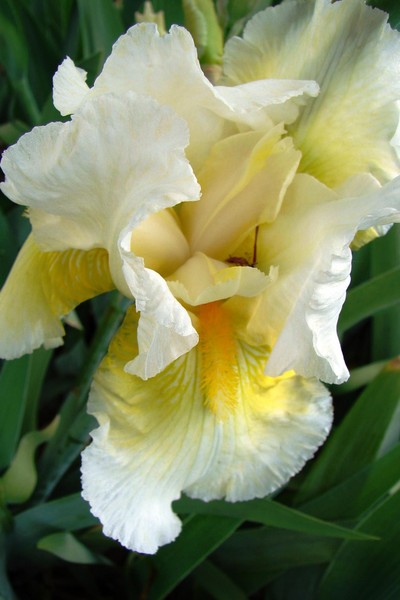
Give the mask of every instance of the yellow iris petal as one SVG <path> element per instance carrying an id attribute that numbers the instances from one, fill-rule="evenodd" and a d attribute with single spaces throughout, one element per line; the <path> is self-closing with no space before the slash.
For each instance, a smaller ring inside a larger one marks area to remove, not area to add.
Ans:
<path id="1" fill-rule="evenodd" d="M 318 97 L 309 100 L 301 111 L 299 119 L 287 128 L 302 153 L 300 168 L 333 188 L 355 173 L 372 172 L 382 183 L 399 174 L 399 165 L 391 140 L 395 134 L 399 118 L 397 103 L 399 95 L 398 63 L 400 59 L 400 44 L 398 34 L 389 28 L 386 13 L 365 6 L 364 0 L 333 2 L 329 0 L 318 0 L 314 2 L 288 1 L 259 13 L 246 26 L 242 39 L 232 37 L 225 46 L 225 77 L 221 80 L 231 85 L 266 78 L 315 80 L 321 87 Z"/>
<path id="2" fill-rule="evenodd" d="M 284 129 L 279 125 L 266 132 L 252 131 L 231 136 L 216 144 L 198 176 L 202 191 L 202 197 L 200 202 L 182 206 L 181 216 L 183 228 L 193 251 L 201 251 L 217 259 L 226 260 L 229 255 L 254 227 L 261 222 L 273 221 L 278 213 L 287 187 L 291 181 L 300 160 L 300 154 L 294 150 L 290 139 L 280 140 Z"/>
<path id="3" fill-rule="evenodd" d="M 108 265 L 108 253 L 101 248 L 88 251 L 72 250 L 61 252 L 42 252 L 31 235 L 25 243 L 0 294 L 0 328 L 2 332 L 0 354 L 6 358 L 13 358 L 32 351 L 41 345 L 54 346 L 59 345 L 64 331 L 60 318 L 69 312 L 81 302 L 113 288 Z"/>
<path id="4" fill-rule="evenodd" d="M 151 215 L 139 224 L 132 233 L 130 248 L 135 255 L 143 258 L 146 267 L 156 271 L 164 276 L 168 275 L 182 264 L 189 256 L 189 245 L 180 227 L 179 221 L 175 212 L 170 209 L 166 209 Z"/>
<path id="5" fill-rule="evenodd" d="M 53 313 L 61 316 L 66 314 L 79 304 L 84 301 L 114 288 L 108 265 L 108 252 L 103 249 L 94 249 L 89 251 L 73 250 L 44 253 L 40 256 L 42 280 L 42 288 L 47 298 L 50 309 Z"/>
<path id="6" fill-rule="evenodd" d="M 89 411 L 95 415 L 101 425 L 92 433 L 93 442 L 83 453 L 83 493 L 104 525 L 104 532 L 139 552 L 154 553 L 158 546 L 172 541 L 179 533 L 181 525 L 170 504 L 183 493 L 206 500 L 225 497 L 232 501 L 264 496 L 283 484 L 302 467 L 326 437 L 332 420 L 330 396 L 324 386 L 315 380 L 306 380 L 291 373 L 274 379 L 263 374 L 267 354 L 264 348 L 249 347 L 235 338 L 233 324 L 220 302 L 202 306 L 198 314 L 200 322 L 200 345 L 175 361 L 160 374 L 146 381 L 123 371 L 125 363 L 138 350 L 134 334 L 138 318 L 133 308 L 129 310 L 124 323 L 111 344 L 108 356 L 103 361 L 96 375 L 89 403 Z"/>
<path id="7" fill-rule="evenodd" d="M 188 305 L 195 306 L 201 305 L 235 296 L 246 297 L 252 297 L 257 295 L 267 288 L 275 277 L 275 273 L 272 268 L 268 276 L 256 268 L 239 266 L 228 266 L 223 262 L 212 259 L 201 253 L 195 253 L 189 260 L 170 276 L 168 282 L 169 288 L 176 297 Z"/>

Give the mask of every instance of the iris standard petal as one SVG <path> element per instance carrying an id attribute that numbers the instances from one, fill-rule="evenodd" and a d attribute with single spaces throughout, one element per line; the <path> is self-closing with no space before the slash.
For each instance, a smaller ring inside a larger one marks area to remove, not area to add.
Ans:
<path id="1" fill-rule="evenodd" d="M 279 79 L 267 78 L 230 87 L 215 85 L 215 97 L 224 101 L 212 107 L 215 112 L 228 119 L 255 128 L 265 128 L 270 119 L 273 124 L 282 123 L 289 124 L 297 119 L 300 107 L 305 105 L 309 97 L 316 97 L 319 92 L 319 85 L 314 81 L 307 81 L 291 79 Z"/>
<path id="2" fill-rule="evenodd" d="M 143 258 L 146 267 L 156 271 L 165 277 L 174 271 L 189 258 L 189 245 L 182 231 L 177 213 L 172 209 L 164 209 L 162 211 L 152 214 L 138 225 L 131 234 L 130 245 L 130 249 L 135 255 Z"/>
<path id="3" fill-rule="evenodd" d="M 284 194 L 296 171 L 300 158 L 300 153 L 294 149 L 290 139 L 281 139 L 283 131 L 282 126 L 275 126 L 266 132 L 252 131 L 229 136 L 215 145 L 198 176 L 202 191 L 201 202 L 197 205 L 183 205 L 181 212 L 182 227 L 189 241 L 192 251 L 201 251 L 217 259 L 226 260 L 238 245 L 260 223 L 273 221 L 278 214 Z"/>
<path id="4" fill-rule="evenodd" d="M 64 329 L 60 319 L 83 301 L 114 288 L 109 269 L 107 251 L 100 249 L 86 251 L 72 250 L 61 252 L 42 252 L 31 235 L 21 250 L 10 274 L 0 293 L 0 354 L 2 358 L 12 359 L 31 352 L 42 345 L 53 347 L 61 344 Z"/>
<path id="5" fill-rule="evenodd" d="M 289 132 L 303 156 L 300 168 L 331 186 L 337 185 L 353 174 L 360 172 L 370 172 L 383 182 L 399 174 L 399 163 L 391 143 L 399 122 L 399 111 L 397 103 L 400 93 L 400 38 L 387 24 L 387 14 L 366 6 L 363 0 L 344 0 L 337 2 L 325 0 L 315 2 L 291 1 L 257 14 L 246 27 L 242 39 L 234 38 L 227 42 L 224 61 L 226 77 L 224 81 L 232 85 L 270 77 L 309 79 L 314 80 L 320 85 L 319 97 L 309 100 L 301 113 L 299 119 L 289 127 Z"/>
<path id="6" fill-rule="evenodd" d="M 132 28 L 114 44 L 112 53 L 105 63 L 103 70 L 94 84 L 93 94 L 99 95 L 113 91 L 119 94 L 131 90 L 151 96 L 164 105 L 169 105 L 186 120 L 190 129 L 191 144 L 195 146 L 195 152 L 190 153 L 189 159 L 194 167 L 202 161 L 207 154 L 210 146 L 222 135 L 223 119 L 212 113 L 204 106 L 209 98 L 213 98 L 213 89 L 201 70 L 197 57 L 197 51 L 192 38 L 188 32 L 181 27 L 173 26 L 169 34 L 161 36 L 154 24 L 143 23 Z"/>
<path id="7" fill-rule="evenodd" d="M 132 330 L 136 322 L 132 308 L 96 375 L 90 398 L 89 409 L 99 421 L 99 428 L 93 432 L 93 442 L 83 453 L 82 476 L 84 497 L 91 503 L 92 512 L 102 520 L 105 533 L 117 539 L 128 548 L 141 552 L 154 553 L 159 546 L 175 539 L 181 528 L 180 522 L 171 509 L 171 504 L 183 491 L 194 497 L 209 500 L 224 497 L 231 501 L 263 496 L 282 485 L 303 466 L 328 434 L 332 417 L 331 403 L 328 391 L 315 380 L 305 380 L 292 374 L 274 380 L 263 375 L 265 352 L 239 344 L 234 338 L 229 320 L 220 302 L 202 306 L 199 314 L 201 342 L 198 347 L 176 361 L 160 374 L 147 382 L 123 372 L 123 365 L 134 350 Z"/>
<path id="8" fill-rule="evenodd" d="M 111 91 L 121 93 L 129 90 L 150 95 L 161 103 L 173 107 L 175 111 L 185 119 L 190 129 L 190 145 L 187 152 L 192 165 L 195 169 L 200 166 L 214 143 L 221 138 L 226 120 L 258 127 L 270 122 L 269 111 L 263 113 L 262 108 L 271 107 L 271 116 L 287 122 L 293 120 L 297 114 L 296 104 L 302 96 L 317 96 L 319 89 L 314 81 L 258 81 L 233 88 L 212 86 L 203 73 L 197 57 L 197 51 L 192 38 L 188 31 L 181 27 L 173 26 L 168 34 L 160 36 L 156 25 L 145 23 L 133 27 L 115 43 L 112 51 L 93 87 L 93 94 L 102 94 Z M 286 110 L 278 113 L 277 105 L 285 104 Z"/>

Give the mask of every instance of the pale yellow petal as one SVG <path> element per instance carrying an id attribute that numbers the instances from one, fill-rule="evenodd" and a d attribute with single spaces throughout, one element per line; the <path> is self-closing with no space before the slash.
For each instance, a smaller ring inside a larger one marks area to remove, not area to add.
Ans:
<path id="1" fill-rule="evenodd" d="M 92 511 L 103 523 L 105 534 L 117 539 L 128 548 L 145 553 L 155 553 L 158 547 L 171 541 L 178 535 L 181 525 L 170 505 L 182 492 L 206 500 L 225 497 L 230 501 L 243 500 L 266 495 L 282 485 L 301 468 L 324 440 L 330 428 L 332 413 L 329 392 L 315 380 L 305 380 L 292 374 L 274 380 L 263 375 L 265 352 L 237 343 L 226 317 L 216 305 L 215 321 L 207 307 L 203 313 L 203 344 L 175 362 L 159 375 L 145 382 L 138 378 L 123 372 L 123 366 L 134 350 L 132 331 L 135 325 L 135 317 L 132 310 L 112 344 L 109 352 L 96 375 L 89 402 L 89 409 L 97 418 L 100 427 L 92 433 L 93 442 L 83 453 L 82 476 L 84 497 L 90 502 Z M 235 396 L 224 414 L 219 414 L 209 395 L 214 394 L 228 401 L 231 393 Z M 209 328 L 214 323 L 217 329 Z"/>
<path id="2" fill-rule="evenodd" d="M 267 368 L 269 375 L 278 375 L 290 369 L 305 376 L 314 376 L 331 383 L 340 383 L 349 377 L 336 331 L 337 321 L 350 280 L 351 258 L 350 244 L 358 230 L 365 230 L 373 226 L 384 227 L 391 223 L 400 221 L 400 177 L 380 188 L 373 184 L 370 193 L 358 196 L 342 197 L 309 175 L 297 174 L 289 188 L 277 219 L 273 224 L 260 226 L 258 238 L 258 255 L 259 267 L 265 272 L 271 264 L 279 267 L 279 275 L 262 295 L 262 300 L 252 315 L 247 325 L 247 331 L 258 338 L 261 331 L 264 340 L 272 349 Z M 367 186 L 358 179 L 360 187 Z M 350 193 L 355 182 L 348 186 Z"/>
<path id="3" fill-rule="evenodd" d="M 132 230 L 149 215 L 181 202 L 198 199 L 200 192 L 198 184 L 184 153 L 188 140 L 187 126 L 170 108 L 160 105 L 151 98 L 128 93 L 117 97 L 109 93 L 86 102 L 69 123 L 54 123 L 40 127 L 21 137 L 18 143 L 4 151 L 1 165 L 7 177 L 1 188 L 7 196 L 15 202 L 29 207 L 35 238 L 44 250 L 65 250 L 72 247 L 86 250 L 102 246 L 109 252 L 113 278 L 123 293 L 127 290 L 121 278 L 121 261 L 118 244 L 120 234 L 129 224 Z"/>
<path id="4" fill-rule="evenodd" d="M 195 306 L 228 298 L 233 296 L 248 297 L 256 296 L 265 290 L 271 282 L 271 276 L 266 275 L 256 268 L 243 266 L 231 266 L 227 267 L 226 263 L 212 259 L 201 253 L 195 253 L 188 261 L 168 278 L 168 285 L 174 296 L 190 306 Z"/>
<path id="5" fill-rule="evenodd" d="M 300 159 L 299 153 L 294 150 L 289 139 L 281 140 L 282 126 L 277 126 L 266 133 L 255 131 L 233 135 L 216 144 L 198 177 L 202 190 L 202 197 L 200 203 L 183 206 L 181 211 L 182 227 L 188 238 L 192 251 L 199 251 L 217 259 L 226 260 L 235 249 L 259 223 L 273 221 L 278 213 L 285 192 L 294 175 Z"/>
<path id="6" fill-rule="evenodd" d="M 189 245 L 181 229 L 177 215 L 172 209 L 165 209 L 157 213 L 151 215 L 137 226 L 132 233 L 131 242 L 131 250 L 134 254 L 143 258 L 146 267 L 156 271 L 165 276 L 167 276 L 185 262 L 189 256 Z"/>
<path id="7" fill-rule="evenodd" d="M 387 14 L 365 6 L 364 0 L 344 0 L 332 3 L 328 0 L 317 0 L 313 2 L 287 2 L 258 14 L 247 25 L 242 40 L 235 38 L 227 43 L 225 59 L 226 82 L 236 84 L 264 78 L 294 78 L 315 80 L 320 86 L 320 96 L 309 100 L 297 121 L 288 128 L 303 156 L 300 168 L 331 186 L 338 184 L 351 175 L 361 172 L 371 172 L 382 182 L 399 174 L 399 162 L 391 143 L 399 121 L 398 99 L 400 95 L 400 80 L 398 66 L 400 59 L 400 33 L 391 30 L 387 23 Z"/>
<path id="8" fill-rule="evenodd" d="M 189 351 L 198 342 L 198 335 L 192 324 L 191 319 L 187 311 L 173 295 L 169 289 L 166 281 L 159 273 L 145 266 L 143 258 L 135 256 L 131 249 L 131 232 L 129 226 L 120 237 L 120 256 L 122 260 L 122 270 L 127 288 L 127 294 L 132 295 L 135 299 L 136 310 L 141 312 L 138 328 L 139 355 L 126 365 L 126 370 L 145 379 L 152 377 L 160 372 L 175 359 Z"/>
<path id="9" fill-rule="evenodd" d="M 41 252 L 31 235 L 21 250 L 10 274 L 0 293 L 0 357 L 11 359 L 32 351 L 42 345 L 53 347 L 61 344 L 64 329 L 60 318 L 68 313 L 76 306 L 85 300 L 114 288 L 109 272 L 107 251 L 99 249 L 84 251 L 73 250 L 62 252 Z"/>
<path id="10" fill-rule="evenodd" d="M 64 117 L 77 111 L 84 100 L 88 96 L 89 88 L 86 82 L 87 74 L 83 69 L 77 68 L 72 60 L 67 56 L 57 70 L 53 78 L 53 101 L 54 105 Z"/>
<path id="11" fill-rule="evenodd" d="M 224 100 L 226 104 L 217 105 L 212 109 L 222 116 L 239 124 L 245 124 L 253 128 L 267 129 L 269 121 L 273 124 L 283 123 L 289 124 L 297 119 L 300 107 L 305 105 L 309 97 L 318 97 L 319 85 L 313 81 L 291 80 L 267 78 L 230 87 L 226 86 L 216 86 L 215 90 L 219 97 Z"/>
<path id="12" fill-rule="evenodd" d="M 377 179 L 369 174 L 365 173 L 351 177 L 345 181 L 342 185 L 337 187 L 336 190 L 340 197 L 356 197 L 371 193 L 380 189 L 381 186 Z M 351 244 L 351 250 L 359 250 L 362 246 L 387 233 L 391 227 L 389 223 L 388 225 L 379 225 L 363 230 L 358 230 Z"/>
<path id="13" fill-rule="evenodd" d="M 168 34 L 160 36 L 155 26 L 146 22 L 133 27 L 117 41 L 92 90 L 93 96 L 110 92 L 120 94 L 130 90 L 150 96 L 162 104 L 172 107 L 188 124 L 190 131 L 190 144 L 186 152 L 195 171 L 201 166 L 213 144 L 225 135 L 226 121 L 252 127 L 266 127 L 272 118 L 274 122 L 290 122 L 298 115 L 297 106 L 305 97 L 318 95 L 318 85 L 312 81 L 259 81 L 233 87 L 212 86 L 203 73 L 197 57 L 197 51 L 190 33 L 183 28 L 174 25 Z"/>
<path id="14" fill-rule="evenodd" d="M 223 119 L 208 109 L 208 105 L 214 98 L 213 88 L 202 72 L 197 56 L 197 51 L 191 36 L 184 28 L 173 26 L 168 34 L 160 36 L 155 24 L 143 23 L 129 29 L 127 33 L 119 38 L 94 85 L 92 94 L 100 95 L 111 91 L 118 94 L 131 91 L 150 96 L 162 104 L 172 107 L 189 124 L 192 152 L 189 148 L 189 156 L 192 166 L 197 167 L 208 153 L 210 145 L 220 138 L 223 127 Z"/>

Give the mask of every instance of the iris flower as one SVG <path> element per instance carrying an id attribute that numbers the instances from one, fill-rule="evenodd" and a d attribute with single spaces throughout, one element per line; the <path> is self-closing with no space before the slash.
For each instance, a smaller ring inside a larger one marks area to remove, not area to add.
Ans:
<path id="1" fill-rule="evenodd" d="M 89 410 L 100 424 L 83 456 L 82 473 L 83 493 L 108 534 L 135 551 L 151 553 L 177 537 L 182 526 L 170 504 L 183 493 L 206 501 L 221 498 L 236 501 L 265 496 L 285 484 L 310 458 L 328 434 L 332 419 L 331 398 L 321 381 L 339 383 L 349 377 L 335 329 L 350 277 L 351 245 L 358 231 L 367 238 L 383 232 L 400 217 L 400 181 L 395 135 L 398 122 L 400 39 L 386 24 L 386 15 L 354 0 L 288 3 L 259 14 L 248 24 L 243 37 L 227 44 L 222 86 L 212 86 L 201 72 L 192 38 L 185 29 L 175 26 L 161 37 L 153 24 L 139 24 L 119 39 L 92 89 L 85 84 L 86 74 L 67 57 L 54 76 L 54 103 L 62 115 L 73 115 L 69 121 L 37 127 L 4 153 L 2 166 L 7 178 L 1 189 L 13 201 L 26 207 L 32 230 L 0 295 L 1 356 L 13 359 L 42 345 L 55 347 L 63 342 L 62 317 L 83 301 L 115 287 L 134 301 L 96 374 L 89 397 Z"/>

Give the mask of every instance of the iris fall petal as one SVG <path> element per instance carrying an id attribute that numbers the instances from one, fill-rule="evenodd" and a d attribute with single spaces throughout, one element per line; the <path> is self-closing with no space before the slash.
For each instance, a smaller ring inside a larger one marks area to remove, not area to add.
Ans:
<path id="1" fill-rule="evenodd" d="M 237 343 L 237 370 L 239 386 L 235 391 L 235 404 L 222 419 L 208 407 L 206 393 L 201 385 L 205 369 L 213 367 L 201 358 L 206 348 L 195 349 L 176 361 L 159 375 L 145 382 L 122 371 L 127 357 L 132 355 L 132 330 L 136 318 L 132 308 L 95 377 L 89 408 L 99 421 L 99 428 L 92 433 L 93 441 L 83 454 L 82 478 L 84 495 L 89 501 L 93 511 L 102 521 L 105 533 L 119 540 L 123 545 L 145 553 L 155 553 L 158 547 L 175 539 L 181 528 L 180 521 L 171 509 L 171 503 L 180 497 L 182 491 L 193 497 L 209 500 L 226 497 L 231 502 L 265 495 L 273 491 L 299 470 L 325 438 L 329 430 L 332 416 L 329 392 L 315 380 L 305 380 L 292 374 L 274 380 L 262 374 L 265 358 L 261 349 L 253 349 Z"/>
<path id="2" fill-rule="evenodd" d="M 31 352 L 42 345 L 53 347 L 61 345 L 64 328 L 60 318 L 68 313 L 80 303 L 101 293 L 108 291 L 114 287 L 108 267 L 108 256 L 105 250 L 97 249 L 89 251 L 70 250 L 62 252 L 42 252 L 31 235 L 25 243 L 0 294 L 0 355 L 5 358 L 12 359 Z"/>

